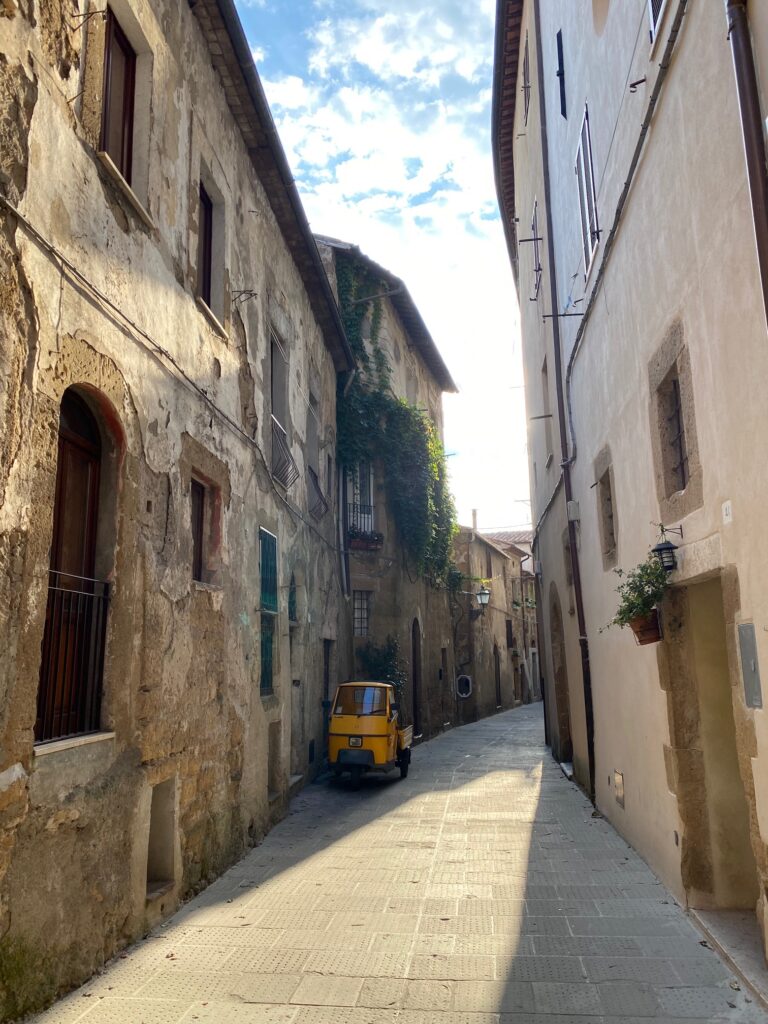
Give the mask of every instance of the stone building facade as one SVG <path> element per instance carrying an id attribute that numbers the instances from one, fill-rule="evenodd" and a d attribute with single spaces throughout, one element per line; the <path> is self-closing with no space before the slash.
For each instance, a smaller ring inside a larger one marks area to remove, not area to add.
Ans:
<path id="1" fill-rule="evenodd" d="M 768 271 L 763 124 L 768 108 L 768 20 L 764 4 L 577 0 L 499 0 L 498 9 L 493 131 L 497 188 L 521 307 L 540 620 L 549 733 L 556 757 L 573 760 L 576 777 L 595 797 L 597 805 L 687 905 L 702 912 L 740 908 L 754 911 L 765 941 L 768 906 L 768 729 L 760 689 L 760 667 L 768 664 L 768 601 L 765 590 L 768 540 L 763 521 L 768 489 L 757 440 L 768 432 L 762 384 L 768 375 L 765 298 Z M 627 570 L 642 562 L 659 537 L 657 523 L 676 530 L 677 564 L 661 606 L 663 641 L 636 647 L 629 630 L 601 630 L 617 611 L 615 567 Z"/>
<path id="2" fill-rule="evenodd" d="M 397 641 L 403 668 L 407 677 L 402 712 L 415 728 L 415 735 L 426 737 L 455 722 L 454 691 L 454 648 L 450 597 L 446 589 L 433 587 L 408 559 L 392 511 L 382 465 L 376 461 L 346 468 L 341 483 L 341 533 L 348 579 L 348 678 L 361 672 L 360 650 L 369 643 L 383 645 L 389 636 Z M 442 393 L 456 391 L 455 384 L 404 283 L 350 244 L 322 237 L 317 241 L 331 282 L 337 290 L 337 263 L 340 252 L 375 279 L 380 305 L 376 344 L 390 370 L 389 386 L 393 395 L 426 412 L 441 439 L 443 432 Z M 368 350 L 372 352 L 370 313 L 363 324 L 363 336 Z"/>
<path id="3" fill-rule="evenodd" d="M 336 530 L 335 408 L 337 376 L 352 369 L 351 352 L 231 0 L 111 0 L 107 13 L 56 0 L 40 4 L 11 0 L 0 9 L 0 588 L 0 958 L 5 963 L 0 1015 L 13 1016 L 85 977 L 256 842 L 283 807 L 291 784 L 319 766 L 323 741 L 322 697 L 337 674 L 342 578 Z"/>

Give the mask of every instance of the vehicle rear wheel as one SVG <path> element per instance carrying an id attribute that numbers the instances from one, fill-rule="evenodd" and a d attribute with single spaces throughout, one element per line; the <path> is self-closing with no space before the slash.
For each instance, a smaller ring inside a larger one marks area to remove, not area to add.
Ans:
<path id="1" fill-rule="evenodd" d="M 360 787 L 362 775 L 362 767 L 359 765 L 353 765 L 350 769 L 351 786 L 353 790 L 358 790 Z"/>
<path id="2" fill-rule="evenodd" d="M 400 763 L 400 778 L 403 779 L 407 778 L 408 775 L 409 765 L 408 763 Z"/>

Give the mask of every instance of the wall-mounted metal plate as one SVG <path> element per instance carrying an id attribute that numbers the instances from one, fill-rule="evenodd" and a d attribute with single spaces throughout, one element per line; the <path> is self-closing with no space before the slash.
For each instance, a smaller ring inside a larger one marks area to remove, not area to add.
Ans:
<path id="1" fill-rule="evenodd" d="M 753 623 L 745 623 L 738 626 L 739 643 L 745 702 L 748 707 L 759 708 L 763 707 L 761 684 L 757 654 L 755 628 Z"/>

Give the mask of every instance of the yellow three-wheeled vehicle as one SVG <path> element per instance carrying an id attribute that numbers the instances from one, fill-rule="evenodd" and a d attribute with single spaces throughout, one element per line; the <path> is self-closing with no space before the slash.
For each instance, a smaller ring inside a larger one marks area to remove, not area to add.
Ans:
<path id="1" fill-rule="evenodd" d="M 396 702 L 394 685 L 384 682 L 347 682 L 339 685 L 333 704 L 329 726 L 329 763 L 336 776 L 346 771 L 350 773 L 353 786 L 357 787 L 363 774 L 369 771 L 387 772 L 399 766 L 401 779 L 407 777 L 411 756 L 413 726 L 401 727 L 399 723 L 399 708 Z"/>

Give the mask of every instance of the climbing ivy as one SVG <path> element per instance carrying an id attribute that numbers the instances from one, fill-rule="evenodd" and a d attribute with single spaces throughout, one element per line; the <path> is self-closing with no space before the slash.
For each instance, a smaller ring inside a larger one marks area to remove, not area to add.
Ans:
<path id="1" fill-rule="evenodd" d="M 349 341 L 358 363 L 357 373 L 347 385 L 340 384 L 337 400 L 338 457 L 347 468 L 376 460 L 384 466 L 387 500 L 407 554 L 419 573 L 435 586 L 448 586 L 451 568 L 452 540 L 456 530 L 455 508 L 448 484 L 444 449 L 434 425 L 425 412 L 396 397 L 391 390 L 391 369 L 378 340 L 382 316 L 381 293 L 386 290 L 382 282 L 349 253 L 338 251 L 336 265 L 340 310 Z M 370 326 L 367 343 L 363 335 L 363 328 L 370 310 Z"/>

